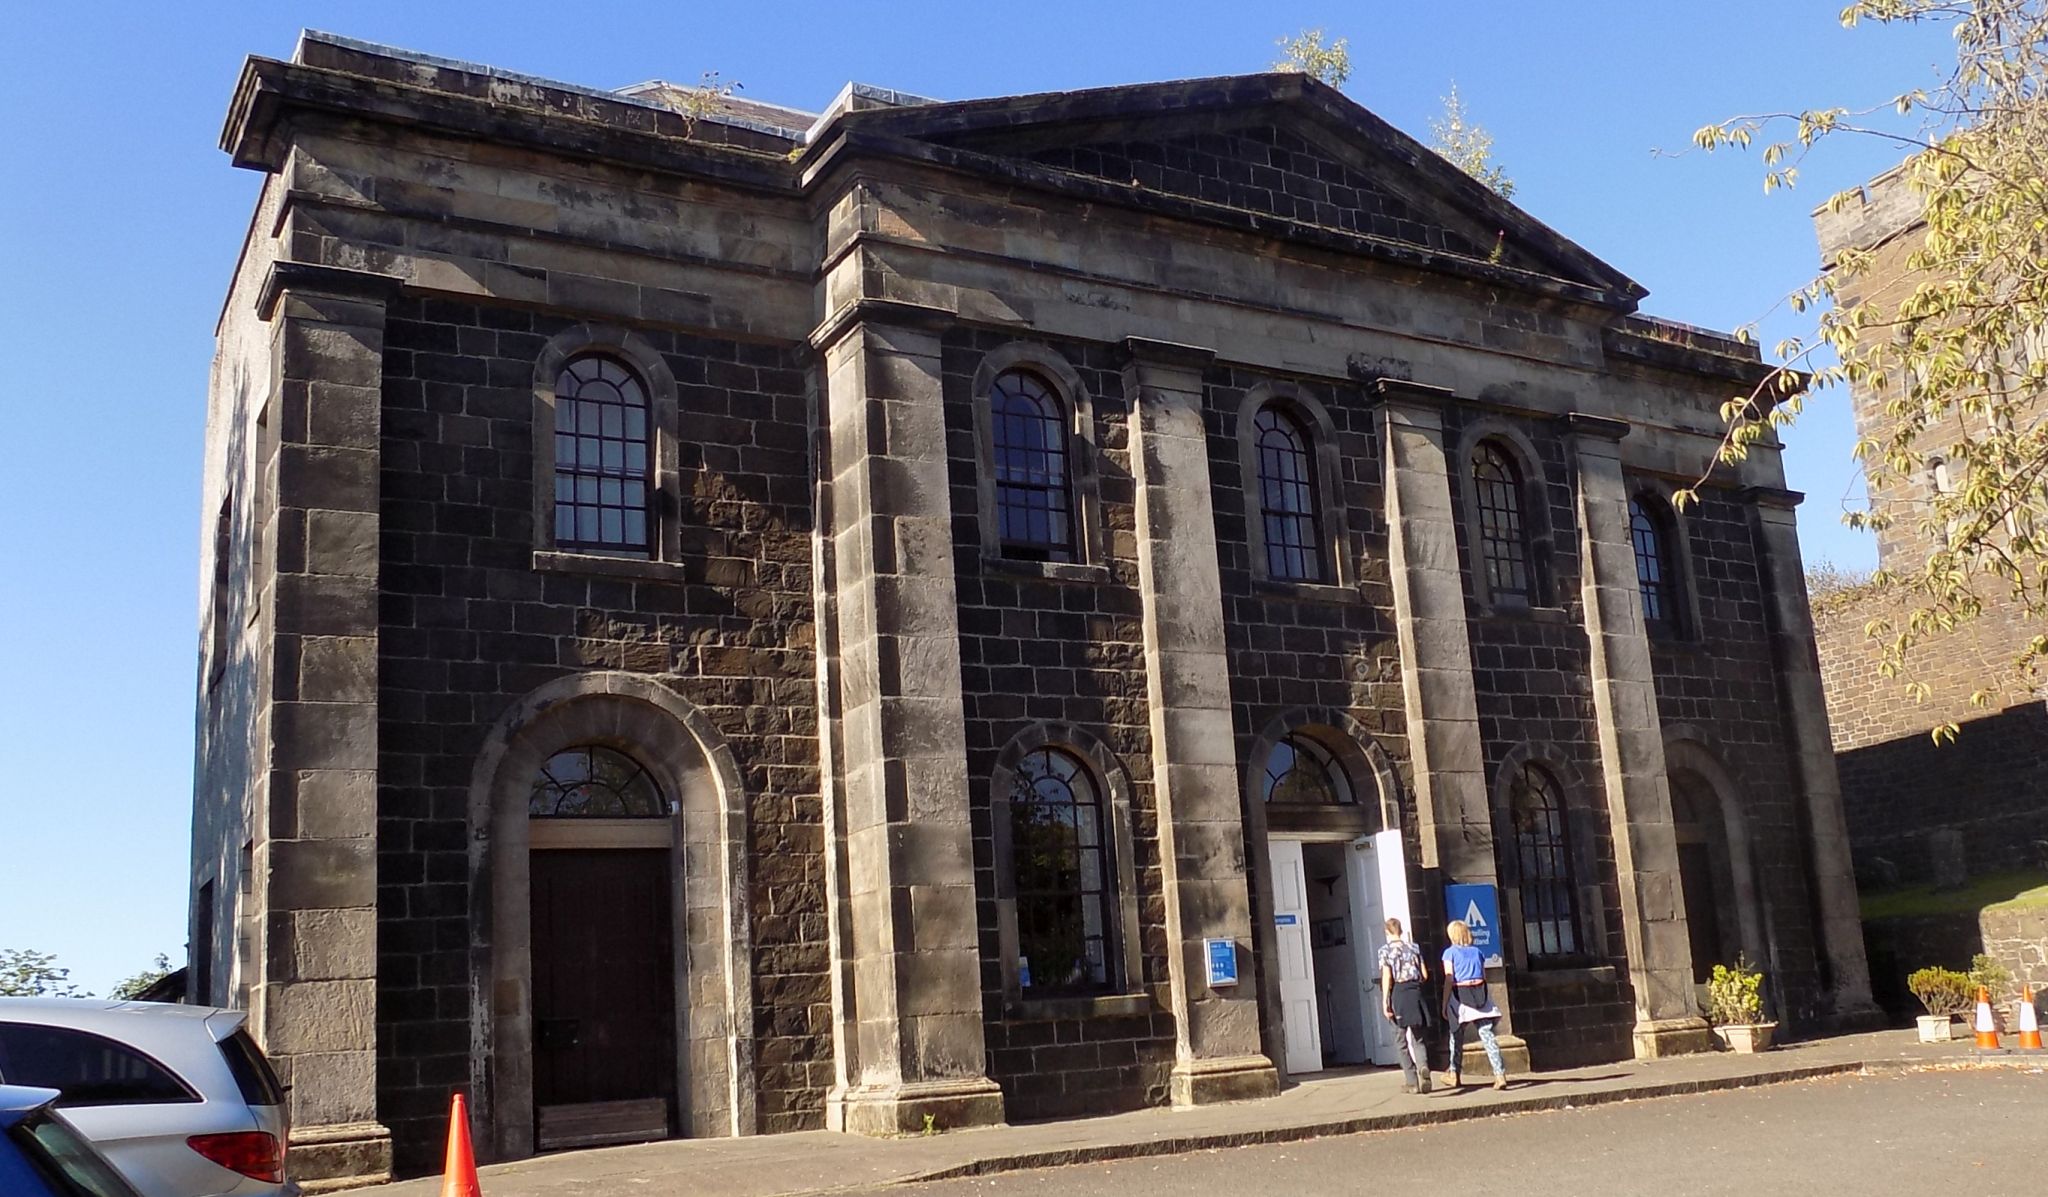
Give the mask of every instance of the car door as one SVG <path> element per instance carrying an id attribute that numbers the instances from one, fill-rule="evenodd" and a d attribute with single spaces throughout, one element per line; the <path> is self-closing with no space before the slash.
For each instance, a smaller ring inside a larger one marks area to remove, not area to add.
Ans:
<path id="1" fill-rule="evenodd" d="M 225 1111 L 208 1105 L 191 1085 L 161 1062 L 127 1044 L 83 1030 L 29 1023 L 0 1022 L 0 1081 L 60 1091 L 57 1106 L 71 1124 L 98 1146 L 110 1162 L 146 1197 L 204 1197 L 233 1191 L 243 1179 L 196 1154 L 187 1144 L 188 1137 L 215 1129 Z"/>

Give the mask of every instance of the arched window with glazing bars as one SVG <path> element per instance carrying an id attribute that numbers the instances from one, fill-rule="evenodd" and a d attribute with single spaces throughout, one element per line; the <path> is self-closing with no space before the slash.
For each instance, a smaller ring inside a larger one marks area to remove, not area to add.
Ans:
<path id="1" fill-rule="evenodd" d="M 1067 412 L 1058 394 L 1034 372 L 1015 370 L 997 376 L 990 392 L 990 410 L 998 542 L 1001 556 L 1021 560 L 1068 562 L 1076 560 Z"/>
<path id="2" fill-rule="evenodd" d="M 1583 954 L 1570 830 L 1562 791 L 1554 776 L 1535 764 L 1520 764 L 1510 789 L 1509 814 L 1517 866 L 1524 948 L 1531 966 L 1573 960 Z"/>
<path id="3" fill-rule="evenodd" d="M 635 373 L 607 355 L 589 354 L 568 361 L 555 386 L 554 461 L 554 530 L 556 547 L 566 551 L 622 556 L 651 555 L 650 420 L 647 388 Z"/>
<path id="4" fill-rule="evenodd" d="M 1108 992 L 1118 985 L 1114 877 L 1106 809 L 1098 782 L 1079 757 L 1060 748 L 1046 747 L 1027 753 L 1016 768 L 1009 804 L 1011 865 L 1015 896 L 1020 989 L 1026 998 Z"/>
<path id="5" fill-rule="evenodd" d="M 1680 626 L 1676 560 L 1669 534 L 1670 522 L 1659 501 L 1648 497 L 1634 497 L 1629 500 L 1630 527 L 1644 620 L 1650 631 L 1676 632 Z"/>
<path id="6" fill-rule="evenodd" d="M 1476 527 L 1487 598 L 1494 603 L 1535 605 L 1538 597 L 1528 519 L 1524 506 L 1526 497 L 1523 472 L 1513 455 L 1496 442 L 1488 439 L 1475 446 L 1470 466 L 1476 503 Z"/>
<path id="7" fill-rule="evenodd" d="M 1258 469 L 1259 506 L 1267 564 L 1267 576 L 1277 581 L 1322 582 L 1326 576 L 1311 439 L 1301 422 L 1275 402 L 1259 409 L 1254 419 Z"/>

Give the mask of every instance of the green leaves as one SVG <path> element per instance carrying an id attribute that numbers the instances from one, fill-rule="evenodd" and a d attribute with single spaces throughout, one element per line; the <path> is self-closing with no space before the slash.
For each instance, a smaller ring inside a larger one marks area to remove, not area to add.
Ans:
<path id="1" fill-rule="evenodd" d="M 1801 159 L 1831 136 L 1874 138 L 1907 151 L 1898 169 L 1868 186 L 1837 193 L 1822 206 L 1828 216 L 1849 218 L 1861 205 L 1908 201 L 1920 216 L 1892 241 L 1839 250 L 1827 271 L 1785 298 L 1791 311 L 1814 317 L 1812 333 L 1776 345 L 1778 359 L 1790 367 L 1824 348 L 1838 361 L 1811 371 L 1808 394 L 1845 383 L 1878 402 L 1854 450 L 1865 471 L 1874 505 L 1843 517 L 1852 528 L 1913 531 L 1928 548 L 1920 560 L 1889 558 L 1870 584 L 1896 607 L 1865 627 L 1880 654 L 1880 669 L 1917 702 L 1931 696 L 1912 669 L 1993 609 L 2018 614 L 2020 626 L 2048 624 L 2048 229 L 2048 54 L 2048 0 L 1859 0 L 1841 11 L 1842 24 L 1944 21 L 1955 33 L 1956 64 L 1940 87 L 1903 90 L 1868 110 L 1833 107 L 1741 117 L 1704 127 L 1693 138 L 1699 148 L 1746 147 L 1769 132 L 1783 132 L 1761 150 L 1765 191 L 1794 186 Z M 1721 461 L 1734 465 L 1798 413 L 1799 399 L 1783 385 L 1789 373 L 1727 400 Z M 1975 705 L 1994 704 L 2003 688 L 2033 689 L 2048 654 L 2048 636 L 2030 635 L 2011 648 L 2011 671 L 1969 695 Z M 1918 116 L 1923 124 L 1910 135 L 1864 119 L 1876 114 Z M 1954 739 L 1953 722 L 1933 731 L 1938 741 Z"/>
<path id="2" fill-rule="evenodd" d="M 1273 63 L 1273 70 L 1299 71 L 1333 87 L 1341 87 L 1349 78 L 1351 70 L 1347 38 L 1339 38 L 1325 44 L 1323 28 L 1302 31 L 1292 38 L 1282 38 L 1275 41 L 1282 51 L 1282 57 Z"/>

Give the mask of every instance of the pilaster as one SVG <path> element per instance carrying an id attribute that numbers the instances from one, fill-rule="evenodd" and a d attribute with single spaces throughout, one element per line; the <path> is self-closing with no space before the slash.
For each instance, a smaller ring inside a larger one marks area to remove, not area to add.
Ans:
<path id="1" fill-rule="evenodd" d="M 270 518 L 274 531 L 274 612 L 267 779 L 268 838 L 254 847 L 260 880 L 263 957 L 251 995 L 252 1018 L 263 1044 L 290 1089 L 292 1174 L 310 1193 L 389 1179 L 391 1134 L 378 1120 L 376 1085 L 376 861 L 377 677 L 381 396 L 386 305 L 400 283 L 386 275 L 279 262 L 263 285 L 258 312 L 272 325 L 276 456 Z"/>
<path id="2" fill-rule="evenodd" d="M 1783 712 L 1800 781 L 1821 943 L 1832 1000 L 1831 1023 L 1845 1029 L 1883 1025 L 1883 1017 L 1872 998 L 1848 836 L 1797 535 L 1796 508 L 1803 496 L 1788 490 L 1757 487 L 1744 492 L 1764 586 L 1766 611 Z"/>
<path id="3" fill-rule="evenodd" d="M 1384 449 L 1390 568 L 1410 751 L 1416 794 L 1423 869 L 1436 871 L 1444 883 L 1499 884 L 1479 719 L 1442 413 L 1452 394 L 1447 389 L 1388 379 L 1376 384 Z M 1503 968 L 1488 969 L 1489 991 L 1504 1015 L 1497 1031 L 1511 1071 L 1528 1070 L 1527 1044 L 1512 1034 L 1512 1012 Z M 1467 1052 L 1467 1067 L 1480 1060 L 1476 1047 Z"/>
<path id="4" fill-rule="evenodd" d="M 940 370 L 940 312 L 894 304 L 868 307 L 820 333 L 826 371 L 822 416 L 831 499 L 832 560 L 843 777 L 835 820 L 845 888 L 836 940 L 849 979 L 841 995 L 841 1082 L 828 1097 L 827 1122 L 836 1129 L 882 1135 L 995 1124 L 1003 1121 L 1002 1091 L 986 1077 L 955 583 Z"/>
<path id="5" fill-rule="evenodd" d="M 1575 415 L 1570 420 L 1577 473 L 1577 511 L 1581 537 L 1581 591 L 1602 774 L 1621 895 L 1623 934 L 1636 1010 L 1633 1038 L 1638 1059 L 1714 1049 L 1714 1036 L 1697 1011 L 1690 944 L 1649 643 L 1642 610 L 1619 441 L 1629 430 L 1621 421 Z"/>
<path id="6" fill-rule="evenodd" d="M 1132 407 L 1130 443 L 1136 494 L 1137 538 L 1154 780 L 1166 903 L 1170 1005 L 1176 1024 L 1176 1060 L 1170 1082 L 1173 1104 L 1186 1107 L 1276 1093 L 1279 1074 L 1261 1051 L 1256 988 L 1247 978 L 1232 988 L 1211 988 L 1206 984 L 1205 940 L 1226 938 L 1248 953 L 1251 930 L 1244 843 L 1206 432 L 1202 417 L 1202 370 L 1212 355 L 1205 350 L 1132 339 L 1124 386 Z"/>

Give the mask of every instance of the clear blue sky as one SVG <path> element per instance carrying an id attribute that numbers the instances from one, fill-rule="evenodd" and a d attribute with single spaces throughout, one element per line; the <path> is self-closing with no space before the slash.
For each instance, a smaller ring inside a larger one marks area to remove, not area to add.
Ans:
<path id="1" fill-rule="evenodd" d="M 243 55 L 287 56 L 304 26 L 603 88 L 659 77 L 688 82 L 715 68 L 755 98 L 816 109 L 849 78 L 951 99 L 1258 70 L 1270 64 L 1276 37 L 1315 25 L 1352 41 L 1352 97 L 1419 137 L 1454 77 L 1531 212 L 1649 287 L 1648 312 L 1720 328 L 1755 320 L 1816 265 L 1808 208 L 1891 162 L 1878 147 L 1826 154 L 1794 196 L 1762 196 L 1754 156 L 1655 158 L 1653 148 L 1683 150 L 1695 126 L 1737 112 L 1886 96 L 1927 81 L 1948 47 L 1939 31 L 1840 30 L 1837 0 L 1724 0 L 1720 3 L 1310 3 L 878 3 L 498 2 L 180 4 L 62 0 L 13 7 L 0 60 L 0 136 L 9 184 L 0 189 L 0 321 L 16 349 L 4 406 L 10 451 L 0 482 L 9 511 L 0 607 L 9 634 L 0 715 L 23 770 L 0 796 L 0 944 L 54 951 L 86 987 L 103 990 L 162 950 L 182 959 L 193 692 L 201 434 L 212 329 L 257 185 L 214 147 Z M 1801 518 L 1809 558 L 1867 565 L 1873 552 L 1836 523 L 1854 475 L 1840 400 L 1829 400 L 1792 433 L 1791 482 L 1811 495 Z M 1766 344 L 1792 326 L 1766 324 Z"/>

